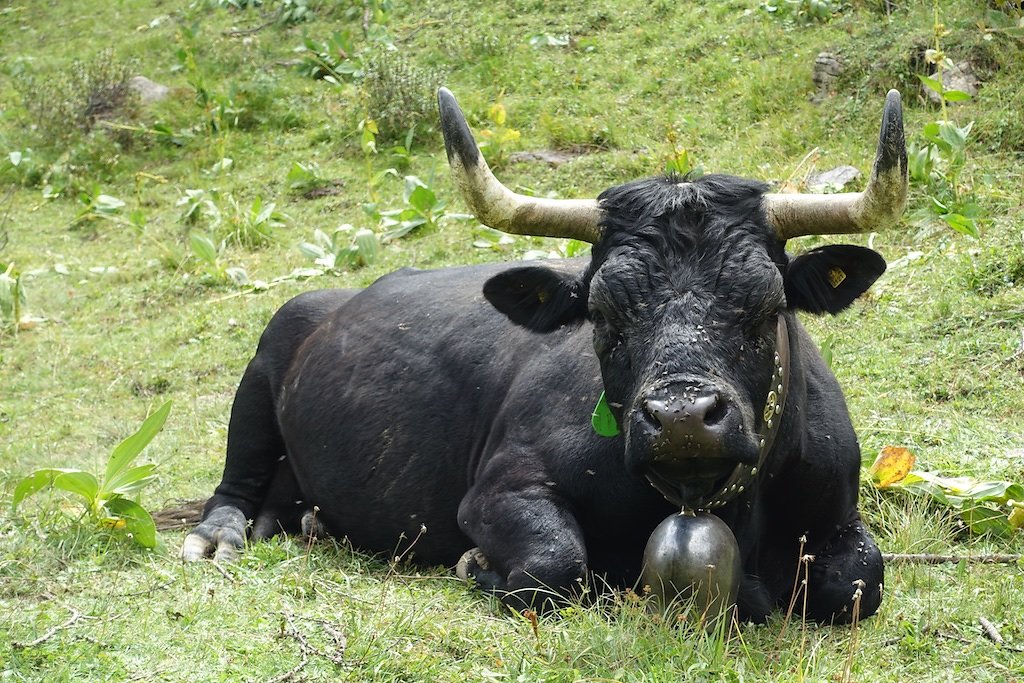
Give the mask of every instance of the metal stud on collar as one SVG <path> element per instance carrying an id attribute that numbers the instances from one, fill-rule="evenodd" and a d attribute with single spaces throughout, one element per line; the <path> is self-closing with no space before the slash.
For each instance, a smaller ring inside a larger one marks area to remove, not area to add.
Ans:
<path id="1" fill-rule="evenodd" d="M 762 414 L 762 423 L 759 432 L 759 454 L 756 466 L 738 464 L 720 490 L 713 495 L 707 503 L 698 505 L 696 509 L 711 510 L 721 507 L 743 492 L 761 468 L 773 446 L 779 427 L 788 392 L 790 352 L 788 326 L 784 316 L 780 315 L 777 324 L 777 335 L 773 374 Z"/>

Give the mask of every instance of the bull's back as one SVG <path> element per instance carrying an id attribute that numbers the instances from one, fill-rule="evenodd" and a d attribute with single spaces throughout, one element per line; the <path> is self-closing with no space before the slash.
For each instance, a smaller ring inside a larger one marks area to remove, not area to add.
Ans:
<path id="1" fill-rule="evenodd" d="M 481 295 L 484 280 L 508 266 L 502 264 L 432 271 L 405 271 L 384 277 L 340 306 L 305 340 L 283 378 L 277 402 L 279 423 L 294 469 L 309 503 L 319 506 L 321 518 L 333 533 L 346 536 L 359 548 L 390 552 L 401 547 L 400 534 L 409 542 L 427 528 L 414 549 L 422 561 L 452 564 L 469 544 L 455 521 L 459 502 L 470 485 L 510 386 L 544 344 L 543 337 L 514 326 Z"/>

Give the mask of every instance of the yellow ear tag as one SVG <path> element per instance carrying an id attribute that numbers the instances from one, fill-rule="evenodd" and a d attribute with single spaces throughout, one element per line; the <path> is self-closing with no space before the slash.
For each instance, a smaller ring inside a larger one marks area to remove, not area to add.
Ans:
<path id="1" fill-rule="evenodd" d="M 841 268 L 835 267 L 828 271 L 827 276 L 830 284 L 833 289 L 837 288 L 844 282 L 847 277 L 846 273 Z"/>

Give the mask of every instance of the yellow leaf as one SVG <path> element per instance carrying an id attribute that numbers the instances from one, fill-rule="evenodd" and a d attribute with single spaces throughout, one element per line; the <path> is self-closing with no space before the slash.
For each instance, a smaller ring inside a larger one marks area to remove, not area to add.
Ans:
<path id="1" fill-rule="evenodd" d="M 499 102 L 491 106 L 489 112 L 489 117 L 496 126 L 503 126 L 506 119 L 506 111 L 503 105 Z"/>
<path id="2" fill-rule="evenodd" d="M 1018 505 L 1012 505 L 1012 510 L 1008 517 L 1009 526 L 1013 529 L 1017 529 L 1024 525 L 1024 508 Z"/>
<path id="3" fill-rule="evenodd" d="M 903 480 L 910 472 L 915 462 L 915 456 L 906 448 L 894 446 L 885 446 L 869 469 L 874 483 L 877 488 L 886 488 Z"/>

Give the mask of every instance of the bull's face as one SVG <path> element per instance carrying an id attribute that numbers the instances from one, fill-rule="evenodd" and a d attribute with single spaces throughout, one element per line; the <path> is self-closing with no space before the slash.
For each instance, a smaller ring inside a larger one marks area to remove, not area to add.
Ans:
<path id="1" fill-rule="evenodd" d="M 884 271 L 884 261 L 871 250 L 847 246 L 826 247 L 791 260 L 763 216 L 761 183 L 714 175 L 691 182 L 662 177 L 613 188 L 599 198 L 605 215 L 604 238 L 595 244 L 591 266 L 579 276 L 535 266 L 513 269 L 490 280 L 484 290 L 489 300 L 516 322 L 540 331 L 589 319 L 607 400 L 623 434 L 626 465 L 633 472 L 644 475 L 673 503 L 694 507 L 712 507 L 726 501 L 754 476 L 763 458 L 769 419 L 778 420 L 770 405 L 785 374 L 779 346 L 788 347 L 788 324 L 779 322 L 793 308 L 835 312 L 852 302 Z"/>
<path id="2" fill-rule="evenodd" d="M 608 403 L 622 432 L 627 467 L 643 474 L 674 503 L 697 507 L 714 507 L 736 494 L 754 474 L 779 429 L 780 415 L 772 401 L 785 396 L 791 311 L 798 308 L 817 313 L 839 311 L 858 297 L 885 268 L 881 257 L 867 249 L 845 246 L 824 247 L 790 261 L 784 251 L 785 240 L 803 235 L 866 232 L 888 226 L 898 218 L 906 203 L 907 165 L 900 97 L 895 90 L 887 95 L 872 174 L 865 191 L 833 195 L 767 194 L 764 184 L 725 176 L 711 176 L 689 182 L 670 177 L 641 181 L 610 189 L 597 200 L 555 200 L 517 195 L 497 181 L 488 168 L 450 91 L 439 91 L 439 108 L 447 153 L 456 183 L 480 222 L 508 232 L 580 239 L 594 244 L 591 266 L 581 275 L 569 275 L 537 266 L 508 270 L 486 283 L 484 295 L 513 321 L 540 332 L 590 319 Z"/>

